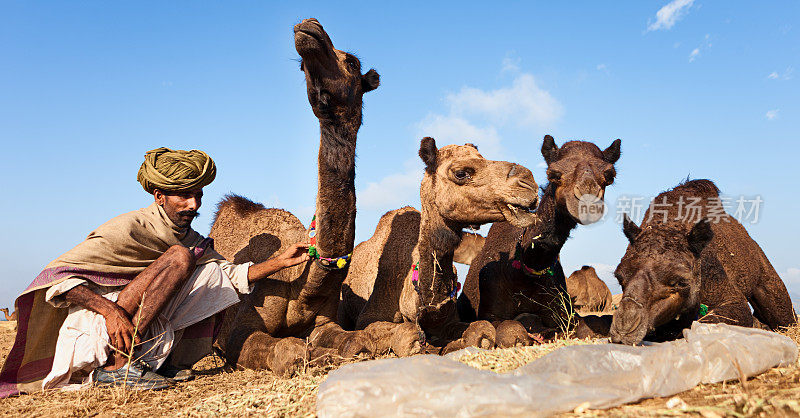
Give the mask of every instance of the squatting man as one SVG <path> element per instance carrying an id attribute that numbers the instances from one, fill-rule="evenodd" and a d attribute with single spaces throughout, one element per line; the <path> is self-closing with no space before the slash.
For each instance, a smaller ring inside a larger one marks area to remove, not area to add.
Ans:
<path id="1" fill-rule="evenodd" d="M 239 301 L 239 294 L 249 294 L 254 283 L 284 268 L 309 260 L 306 243 L 295 243 L 280 255 L 261 263 L 232 264 L 213 249 L 211 242 L 192 229 L 191 224 L 201 206 L 203 187 L 215 180 L 216 168 L 212 159 L 200 150 L 187 151 L 159 148 L 146 153 L 137 177 L 143 188 L 155 198 L 152 205 L 114 218 L 90 233 L 84 241 L 49 264 L 17 300 L 17 307 L 21 313 L 17 341 L 0 375 L 0 396 L 63 386 L 76 378 L 102 385 L 124 385 L 137 389 L 159 389 L 192 378 L 191 366 L 210 352 L 215 327 L 220 321 L 219 313 Z"/>

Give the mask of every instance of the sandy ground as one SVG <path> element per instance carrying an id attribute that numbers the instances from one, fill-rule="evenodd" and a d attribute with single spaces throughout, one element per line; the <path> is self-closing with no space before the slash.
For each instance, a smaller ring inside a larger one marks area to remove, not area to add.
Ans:
<path id="1" fill-rule="evenodd" d="M 101 389 L 93 388 L 75 392 L 52 391 L 0 400 L 0 416 L 163 416 L 250 416 L 314 416 L 317 388 L 332 368 L 309 368 L 291 379 L 278 378 L 268 372 L 244 371 L 227 372 L 222 370 L 220 359 L 210 356 L 198 364 L 199 377 L 194 381 L 178 385 L 171 389 L 155 392 L 134 392 L 117 389 Z M 603 411 L 579 409 L 565 416 L 641 416 L 687 415 L 708 417 L 735 416 L 800 416 L 800 367 L 796 364 L 786 368 L 777 368 L 743 382 L 729 382 L 711 385 L 703 385 L 669 398 L 648 399 L 637 403 Z M 463 361 L 473 366 L 504 372 L 525 364 L 562 346 L 585 343 L 577 340 L 562 340 L 552 344 L 492 351 Z M 15 323 L 0 322 L 0 360 L 4 360 L 13 343 Z M 785 333 L 800 343 L 800 326 Z"/>

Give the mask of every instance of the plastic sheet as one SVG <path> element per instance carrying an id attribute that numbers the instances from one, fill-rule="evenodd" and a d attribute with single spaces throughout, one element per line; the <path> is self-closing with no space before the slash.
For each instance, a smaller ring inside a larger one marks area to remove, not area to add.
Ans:
<path id="1" fill-rule="evenodd" d="M 637 347 L 611 344 L 569 346 L 559 349 L 512 372 L 504 374 L 476 369 L 454 360 L 463 352 L 457 352 L 445 357 L 425 355 L 396 359 L 385 359 L 347 365 L 331 373 L 320 387 L 317 400 L 317 413 L 321 417 L 400 416 L 535 416 L 571 411 L 582 405 L 594 409 L 607 408 L 649 397 L 668 396 L 687 390 L 701 383 L 711 383 L 759 374 L 775 366 L 787 366 L 797 361 L 798 347 L 790 338 L 769 331 L 718 324 L 694 323 L 690 330 L 684 330 L 684 339 L 670 342 Z"/>

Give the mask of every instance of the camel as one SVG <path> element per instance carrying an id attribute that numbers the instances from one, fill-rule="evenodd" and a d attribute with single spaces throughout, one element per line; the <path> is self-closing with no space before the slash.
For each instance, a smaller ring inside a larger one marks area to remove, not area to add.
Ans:
<path id="1" fill-rule="evenodd" d="M 345 332 L 335 322 L 341 285 L 345 278 L 350 254 L 353 250 L 355 233 L 355 154 L 357 133 L 362 123 L 362 95 L 379 87 L 379 75 L 373 68 L 362 75 L 360 60 L 353 55 L 336 49 L 327 33 L 316 19 L 306 19 L 294 26 L 295 47 L 302 60 L 300 67 L 305 75 L 309 103 L 320 124 L 320 143 L 318 161 L 318 184 L 315 220 L 315 260 L 276 273 L 273 277 L 258 282 L 251 293 L 243 298 L 235 312 L 229 312 L 217 340 L 217 347 L 224 355 L 228 364 L 253 369 L 269 369 L 278 374 L 290 374 L 308 358 L 309 352 L 304 338 L 309 338 L 312 347 L 336 349 L 340 354 L 349 356 L 365 350 L 359 333 Z M 220 202 L 210 236 L 215 239 L 216 249 L 227 259 L 239 263 L 248 261 L 259 262 L 299 241 L 308 241 L 310 233 L 293 214 L 279 209 L 269 209 L 239 196 L 229 196 Z"/>
<path id="2" fill-rule="evenodd" d="M 465 232 L 464 231 L 461 242 L 454 252 L 454 262 L 463 264 L 470 265 L 474 259 L 480 252 L 485 242 L 485 238 L 477 233 Z"/>
<path id="3" fill-rule="evenodd" d="M 620 157 L 621 140 L 617 139 L 603 151 L 593 143 L 582 141 L 570 141 L 558 147 L 551 135 L 546 135 L 541 150 L 547 166 L 548 183 L 544 188 L 537 214 L 541 221 L 528 228 L 520 228 L 505 222 L 494 223 L 487 234 L 485 243 L 479 255 L 473 260 L 466 278 L 463 292 L 459 299 L 459 314 L 462 320 L 471 321 L 476 319 L 487 320 L 500 325 L 502 321 L 519 320 L 530 332 L 548 334 L 552 330 L 570 328 L 568 312 L 569 306 L 564 273 L 559 260 L 560 250 L 577 224 L 587 224 L 596 221 L 599 217 L 585 215 L 602 211 L 605 188 L 613 183 L 616 173 L 614 165 Z M 520 327 L 506 321 L 503 332 L 498 328 L 498 339 L 512 345 L 526 344 L 530 342 L 529 335 Z M 507 331 L 515 334 L 504 335 Z"/>
<path id="4" fill-rule="evenodd" d="M 608 287 L 598 276 L 595 269 L 590 266 L 584 266 L 572 273 L 566 280 L 566 285 L 567 291 L 571 298 L 572 305 L 578 313 L 611 311 L 613 305 L 611 292 Z"/>
<path id="5" fill-rule="evenodd" d="M 409 207 L 388 212 L 382 217 L 373 236 L 355 249 L 351 268 L 343 286 L 339 314 L 340 323 L 348 329 L 365 329 L 378 344 L 377 351 L 382 353 L 392 349 L 399 357 L 417 353 L 426 340 L 438 347 L 463 337 L 477 345 L 494 346 L 494 330 L 489 323 L 469 325 L 458 321 L 455 305 L 455 298 L 459 286 L 453 263 L 456 249 L 462 241 L 465 227 L 503 220 L 525 227 L 536 220 L 530 210 L 535 207 L 538 199 L 537 185 L 529 169 L 508 162 L 485 160 L 472 143 L 461 146 L 449 145 L 438 149 L 433 138 L 423 138 L 419 153 L 426 167 L 420 190 L 421 212 Z M 483 333 L 487 326 L 492 331 L 488 334 Z"/>
<path id="6" fill-rule="evenodd" d="M 16 310 L 12 313 L 9 316 L 9 309 L 7 308 L 0 308 L 0 311 L 3 312 L 6 321 L 17 321 L 17 312 Z"/>
<path id="7" fill-rule="evenodd" d="M 774 330 L 796 324 L 796 316 L 786 287 L 759 246 L 736 219 L 726 213 L 719 197 L 719 190 L 711 180 L 691 180 L 656 196 L 640 227 L 625 216 L 623 220 L 623 231 L 630 243 L 615 272 L 623 291 L 623 297 L 613 317 L 610 334 L 613 342 L 635 345 L 645 339 L 659 341 L 680 337 L 683 329 L 699 318 L 701 322 L 719 322 L 748 327 L 760 322 Z"/>

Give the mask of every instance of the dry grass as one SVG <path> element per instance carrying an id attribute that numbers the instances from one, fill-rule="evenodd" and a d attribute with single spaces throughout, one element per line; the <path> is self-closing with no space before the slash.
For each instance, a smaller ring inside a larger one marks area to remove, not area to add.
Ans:
<path id="1" fill-rule="evenodd" d="M 92 388 L 75 392 L 52 391 L 0 400 L 0 416 L 134 416 L 138 415 L 199 416 L 314 416 L 317 388 L 333 367 L 309 368 L 291 379 L 275 377 L 270 372 L 244 371 L 226 372 L 221 369 L 221 362 L 210 355 L 195 367 L 200 373 L 197 379 L 166 390 L 155 392 L 134 392 L 117 389 L 102 389 Z M 742 383 L 734 382 L 700 386 L 671 398 L 657 398 L 604 411 L 580 410 L 570 415 L 597 416 L 645 416 L 688 415 L 709 417 L 728 416 L 800 416 L 800 367 L 796 364 L 790 367 L 775 369 Z M 569 345 L 599 343 L 599 340 L 560 340 L 553 343 L 536 346 L 487 351 L 463 356 L 460 360 L 472 366 L 499 372 L 509 371 L 528 363 L 558 348 Z M 14 331 L 11 325 L 0 322 L 0 359 L 4 360 L 13 342 Z M 800 344 L 800 327 L 795 327 L 784 333 Z"/>

